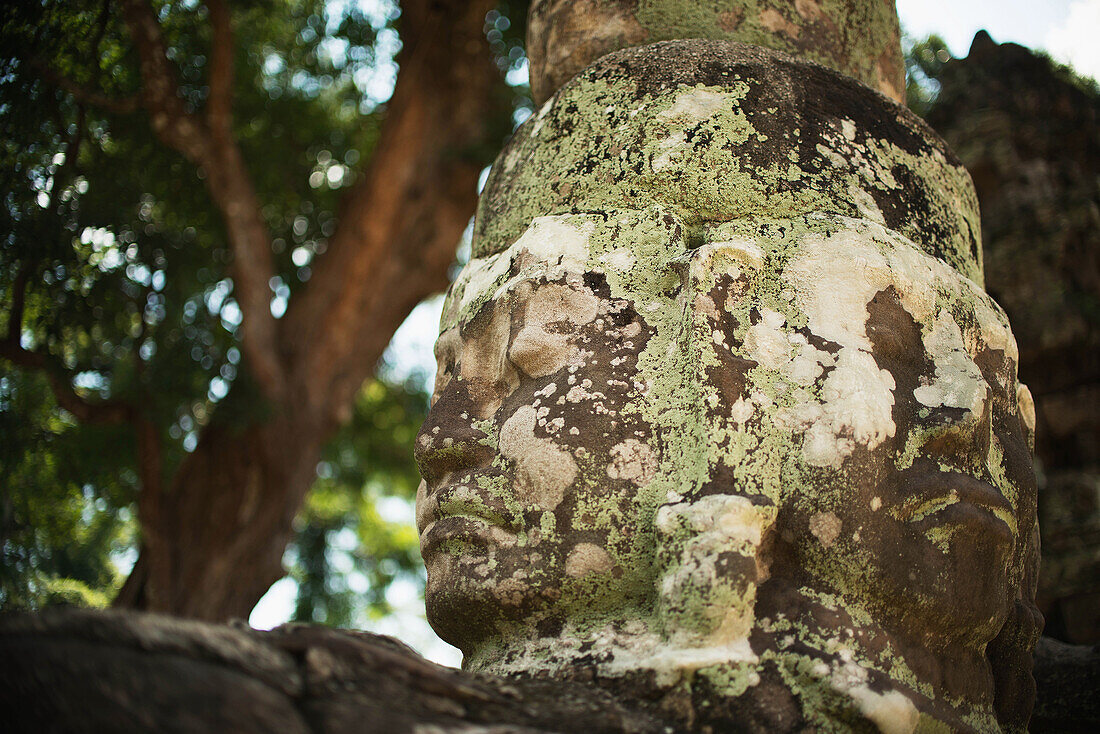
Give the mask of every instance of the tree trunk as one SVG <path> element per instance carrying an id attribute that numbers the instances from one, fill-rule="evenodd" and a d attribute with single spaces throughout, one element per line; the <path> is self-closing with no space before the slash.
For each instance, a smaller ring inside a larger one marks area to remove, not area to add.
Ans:
<path id="1" fill-rule="evenodd" d="M 401 70 L 379 140 L 368 167 L 345 200 L 336 230 L 307 287 L 295 296 L 284 319 L 267 329 L 266 296 L 243 305 L 245 367 L 266 401 L 263 419 L 238 428 L 221 419 L 233 412 L 234 395 L 225 400 L 173 477 L 162 479 L 155 432 L 147 431 L 138 448 L 144 485 L 137 505 L 143 536 L 138 560 L 115 605 L 217 621 L 246 616 L 268 587 L 282 575 L 281 557 L 292 532 L 292 521 L 313 480 L 323 443 L 349 415 L 356 392 L 371 373 L 396 328 L 420 300 L 445 288 L 455 248 L 475 206 L 477 177 L 499 141 L 497 118 L 508 118 L 496 90 L 504 83 L 493 64 L 484 35 L 484 18 L 493 0 L 434 2 L 410 0 L 402 4 L 402 52 L 397 59 Z M 169 117 L 161 139 L 209 170 L 210 193 L 224 212 L 236 262 L 235 278 L 266 285 L 270 263 L 269 236 L 248 226 L 258 215 L 258 200 L 242 208 L 240 191 L 249 181 L 232 140 L 222 139 L 213 152 L 206 150 L 195 125 L 206 124 L 215 140 L 227 112 L 221 108 L 208 110 L 205 124 L 175 109 L 172 95 L 149 95 L 145 104 Z M 155 23 L 139 0 L 127 0 L 132 35 L 143 54 L 143 77 L 161 73 Z"/>
<path id="2" fill-rule="evenodd" d="M 165 491 L 144 491 L 138 501 L 143 537 L 138 560 L 115 605 L 209 620 L 246 619 L 258 599 L 283 573 L 281 558 L 291 535 L 293 518 L 311 484 L 322 443 L 316 421 L 276 419 L 238 431 L 218 425 L 207 428 L 196 451 L 189 455 Z"/>

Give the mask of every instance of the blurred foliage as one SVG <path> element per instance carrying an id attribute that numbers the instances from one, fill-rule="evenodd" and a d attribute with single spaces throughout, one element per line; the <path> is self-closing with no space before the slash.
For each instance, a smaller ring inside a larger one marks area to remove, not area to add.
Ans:
<path id="1" fill-rule="evenodd" d="M 56 76 L 119 103 L 140 91 L 136 55 L 115 5 L 107 0 L 43 0 L 0 5 L 0 335 L 49 356 L 49 372 L 0 363 L 0 608 L 37 607 L 52 603 L 105 604 L 116 591 L 139 534 L 134 511 L 139 486 L 134 427 L 80 422 L 56 404 L 49 380 L 67 381 L 89 403 L 123 400 L 136 406 L 161 438 L 164 477 L 168 479 L 217 411 L 219 421 L 248 421 L 262 409 L 241 367 L 237 329 L 242 321 L 228 269 L 230 254 L 221 218 L 207 195 L 200 171 L 157 141 L 143 112 L 110 111 L 118 104 L 83 104 L 52 77 Z M 281 315 L 335 229 L 339 198 L 374 149 L 396 72 L 393 60 L 400 48 L 400 9 L 395 2 L 359 3 L 336 0 L 249 0 L 232 4 L 236 31 L 234 130 L 255 182 L 272 235 L 278 275 L 270 281 L 273 314 Z M 410 444 L 426 407 L 426 396 L 414 387 L 371 382 L 361 392 L 351 422 L 327 447 L 312 494 L 296 523 L 297 537 L 286 556 L 302 588 L 297 617 L 347 625 L 364 601 L 375 614 L 385 610 L 385 588 L 400 575 L 417 576 L 416 531 L 381 512 L 391 496 L 411 500 L 417 481 Z M 197 110 L 205 101 L 209 34 L 205 5 L 196 0 L 154 1 L 186 103 Z M 525 2 L 505 2 L 486 18 L 486 31 L 502 72 L 521 68 Z M 26 284 L 22 320 L 12 328 L 9 316 Z M 525 106 L 523 88 L 508 89 L 518 110 Z"/>
<path id="2" fill-rule="evenodd" d="M 1044 50 L 1030 50 L 1033 54 L 1047 62 L 1053 75 L 1088 95 L 1095 96 L 1100 95 L 1100 83 L 1095 78 L 1078 73 L 1073 67 L 1054 58 Z"/>
<path id="3" fill-rule="evenodd" d="M 134 545 L 131 503 L 136 483 L 131 457 L 116 448 L 127 429 L 80 431 L 59 415 L 43 375 L 14 373 L 0 377 L 0 467 L 2 548 L 0 554 L 0 603 L 4 608 L 17 607 L 38 608 L 54 602 L 103 607 L 122 581 L 111 558 L 122 556 Z"/>
<path id="4" fill-rule="evenodd" d="M 933 34 L 922 40 L 916 40 L 907 36 L 903 37 L 903 47 L 906 69 L 906 95 L 908 107 L 922 118 L 927 114 L 935 100 L 940 88 L 937 78 L 944 65 L 953 58 L 944 40 L 939 36 Z"/>
<path id="5" fill-rule="evenodd" d="M 925 118 L 935 103 L 940 90 L 939 78 L 945 65 L 954 58 L 942 37 L 933 34 L 921 40 L 903 36 L 903 49 L 906 66 L 906 83 L 907 103 L 910 109 Z M 1047 61 L 1054 76 L 1091 95 L 1100 94 L 1100 84 L 1093 78 L 1079 74 L 1070 66 L 1054 59 L 1042 50 L 1031 53 Z"/>
<path id="6" fill-rule="evenodd" d="M 422 566 L 415 527 L 409 522 L 395 522 L 392 515 L 410 517 L 419 477 L 412 456 L 414 438 L 427 411 L 427 397 L 420 385 L 391 386 L 377 380 L 369 382 L 358 395 L 352 420 L 327 446 L 318 471 L 319 477 L 296 523 L 297 538 L 289 553 L 295 561 L 291 576 L 298 582 L 298 595 L 293 619 L 345 627 L 359 625 L 360 610 L 375 618 L 391 611 L 384 592 L 398 576 L 422 585 Z"/>

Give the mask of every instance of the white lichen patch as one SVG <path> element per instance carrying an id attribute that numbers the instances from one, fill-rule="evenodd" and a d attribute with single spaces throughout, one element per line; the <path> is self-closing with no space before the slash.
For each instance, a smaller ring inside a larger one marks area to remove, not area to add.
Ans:
<path id="1" fill-rule="evenodd" d="M 810 465 L 838 468 L 859 444 L 873 450 L 885 439 L 894 435 L 896 427 L 892 418 L 894 379 L 888 371 L 879 369 L 871 353 L 849 348 L 840 350 L 835 368 L 826 380 L 821 395 L 821 415 L 808 427 L 803 447 L 803 456 Z"/>
<path id="2" fill-rule="evenodd" d="M 595 225 L 591 218 L 572 215 L 536 217 L 524 233 L 508 248 L 487 257 L 472 258 L 459 274 L 451 288 L 443 318 L 444 328 L 450 325 L 449 321 L 463 320 L 491 298 L 498 299 L 517 282 L 541 277 L 552 281 L 568 272 L 581 273 L 588 269 L 589 241 Z M 531 264 L 505 282 L 515 262 Z"/>
<path id="3" fill-rule="evenodd" d="M 717 649 L 737 648 L 747 637 L 753 625 L 757 575 L 754 570 L 747 577 L 742 566 L 727 566 L 731 554 L 738 554 L 749 560 L 747 569 L 756 569 L 755 561 L 766 529 L 774 522 L 775 510 L 772 505 L 757 505 L 742 495 L 708 495 L 692 501 L 683 501 L 661 506 L 656 523 L 661 543 L 670 555 L 659 583 L 660 606 L 674 649 Z"/>
<path id="4" fill-rule="evenodd" d="M 764 530 L 774 518 L 774 508 L 755 505 L 749 498 L 738 495 L 708 495 L 691 502 L 679 502 L 662 506 L 657 514 L 657 529 L 667 535 L 672 535 L 687 527 L 692 533 L 692 551 L 711 553 L 730 550 L 749 556 L 759 547 Z"/>
<path id="5" fill-rule="evenodd" d="M 620 676 L 635 673 L 640 670 L 654 670 L 659 685 L 670 686 L 690 678 L 694 671 L 719 666 L 728 669 L 747 669 L 744 674 L 746 686 L 759 683 L 759 675 L 753 676 L 752 665 L 759 661 L 746 636 L 721 644 L 698 646 L 673 646 L 655 639 L 650 645 L 641 645 L 621 650 L 603 667 L 607 674 Z"/>
<path id="6" fill-rule="evenodd" d="M 966 345 L 961 329 L 950 314 L 945 310 L 940 312 L 924 342 L 927 351 L 934 360 L 935 368 L 935 379 L 928 384 L 917 387 L 914 391 L 914 397 L 923 405 L 934 408 L 945 407 L 966 409 L 975 415 L 980 415 L 988 396 L 988 386 L 980 370 L 974 361 Z"/>
<path id="7" fill-rule="evenodd" d="M 823 546 L 827 548 L 833 545 L 842 530 L 842 521 L 832 512 L 820 512 L 812 516 L 809 521 L 809 527 L 811 534 L 819 540 Z"/>
<path id="8" fill-rule="evenodd" d="M 677 93 L 671 106 L 657 114 L 656 117 L 670 126 L 692 126 L 710 118 L 725 107 L 732 108 L 733 104 L 741 95 L 732 93 L 720 88 L 697 85 Z"/>
<path id="9" fill-rule="evenodd" d="M 537 419 L 536 410 L 531 406 L 521 406 L 501 427 L 499 445 L 501 454 L 516 464 L 515 492 L 523 504 L 551 510 L 557 507 L 564 498 L 566 489 L 576 480 L 578 468 L 576 462 L 571 454 L 557 445 L 552 439 L 534 436 Z"/>
<path id="10" fill-rule="evenodd" d="M 766 369 L 778 370 L 786 366 L 790 361 L 792 346 L 783 327 L 786 322 L 785 316 L 767 307 L 761 309 L 761 320 L 750 328 L 745 343 L 746 353 Z"/>
<path id="11" fill-rule="evenodd" d="M 740 426 L 746 423 L 752 416 L 755 410 L 754 403 L 750 400 L 746 400 L 743 398 L 738 398 L 731 407 L 730 412 L 730 417 L 735 426 Z"/>
<path id="12" fill-rule="evenodd" d="M 606 550 L 592 543 L 578 543 L 569 553 L 566 560 L 565 569 L 566 574 L 573 577 L 582 577 L 594 573 L 604 573 L 611 570 L 614 564 Z"/>
<path id="13" fill-rule="evenodd" d="M 646 484 L 652 480 L 657 468 L 658 458 L 653 450 L 649 445 L 631 437 L 613 446 L 610 452 L 611 461 L 606 468 L 607 475 L 612 479 L 624 479 L 638 486 Z"/>
<path id="14" fill-rule="evenodd" d="M 602 255 L 598 258 L 599 262 L 608 268 L 624 273 L 628 273 L 636 263 L 634 255 L 630 249 L 626 247 L 620 247 Z"/>
<path id="15" fill-rule="evenodd" d="M 920 714 L 911 699 L 901 692 L 896 690 L 879 693 L 866 686 L 858 686 L 846 691 L 854 700 L 861 713 L 874 723 L 883 734 L 911 734 L 915 731 L 920 720 Z"/>

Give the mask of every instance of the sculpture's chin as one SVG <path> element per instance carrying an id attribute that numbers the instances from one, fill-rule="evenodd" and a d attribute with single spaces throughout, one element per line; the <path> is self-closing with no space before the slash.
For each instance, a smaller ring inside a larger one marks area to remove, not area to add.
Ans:
<path id="1" fill-rule="evenodd" d="M 425 590 L 426 619 L 442 640 L 460 649 L 467 659 L 477 650 L 505 634 L 513 627 L 538 615 L 544 605 L 535 590 L 524 584 L 483 577 L 486 561 L 484 557 L 472 559 L 437 554 L 427 560 L 427 584 Z"/>
<path id="2" fill-rule="evenodd" d="M 496 595 L 482 585 L 475 584 L 471 579 L 443 569 L 453 563 L 452 559 L 447 558 L 427 563 L 428 576 L 425 592 L 425 607 L 427 620 L 440 638 L 461 650 L 465 657 L 489 636 L 501 617 L 501 610 Z"/>

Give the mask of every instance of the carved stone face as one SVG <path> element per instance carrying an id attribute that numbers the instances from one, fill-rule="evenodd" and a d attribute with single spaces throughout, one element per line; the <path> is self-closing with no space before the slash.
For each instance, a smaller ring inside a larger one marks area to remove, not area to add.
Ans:
<path id="1" fill-rule="evenodd" d="M 416 442 L 424 482 L 418 501 L 418 522 L 428 574 L 427 617 L 443 638 L 462 648 L 468 668 L 615 681 L 645 675 L 670 696 L 689 678 L 696 723 L 753 720 L 771 732 L 857 721 L 913 723 L 926 716 L 955 730 L 986 730 L 1027 721 L 1027 657 L 1034 637 L 1035 491 L 1029 453 L 1030 397 L 1016 379 L 1016 346 L 1002 312 L 982 290 L 976 204 L 968 176 L 929 130 L 856 83 L 756 48 L 682 41 L 607 56 L 569 83 L 515 135 L 488 179 L 475 226 L 473 258 L 450 289 L 442 320 L 435 404 Z"/>
<path id="2" fill-rule="evenodd" d="M 651 606 L 654 545 L 652 517 L 660 498 L 650 486 L 658 470 L 659 436 L 648 418 L 647 386 L 637 363 L 654 330 L 636 308 L 648 285 L 630 293 L 613 292 L 604 274 L 588 267 L 591 221 L 549 218 L 537 221 L 517 243 L 500 254 L 471 262 L 451 290 L 436 351 L 439 365 L 433 408 L 417 440 L 417 455 L 425 480 L 417 505 L 422 548 L 429 571 L 429 617 L 438 629 L 467 653 L 508 626 L 559 628 L 566 619 L 601 618 Z M 633 258 L 626 248 L 613 257 Z"/>
<path id="3" fill-rule="evenodd" d="M 836 597 L 854 614 L 870 613 L 904 637 L 983 647 L 1003 624 L 1018 586 L 1022 552 L 1034 523 L 1034 490 L 1024 418 L 1018 408 L 1014 342 L 1001 310 L 975 285 L 896 234 L 867 222 L 828 215 L 707 229 L 701 246 L 691 248 L 674 216 L 653 211 L 539 218 L 514 246 L 468 265 L 449 296 L 440 343 L 435 405 L 418 439 L 418 456 L 426 481 L 417 505 L 423 551 L 429 570 L 428 607 L 433 624 L 470 654 L 492 637 L 558 635 L 563 625 L 642 622 L 676 646 L 699 648 L 741 641 L 746 658 L 758 588 L 766 609 L 796 585 Z"/>
<path id="4" fill-rule="evenodd" d="M 779 510 L 768 542 L 755 559 L 769 583 L 762 583 L 755 618 L 772 617 L 769 627 L 780 632 L 775 616 L 792 616 L 787 594 L 794 588 L 820 606 L 839 606 L 854 618 L 866 613 L 902 644 L 979 651 L 998 633 L 1014 605 L 1035 522 L 1035 488 L 1029 448 L 1030 396 L 1016 378 L 1017 347 L 1002 311 L 979 287 L 894 233 L 867 221 L 822 216 L 759 226 L 755 239 L 742 232 L 713 232 L 693 258 L 691 287 L 706 395 L 708 428 L 719 455 L 710 464 L 711 491 L 766 496 Z M 802 622 L 827 627 L 829 623 L 815 609 Z"/>

